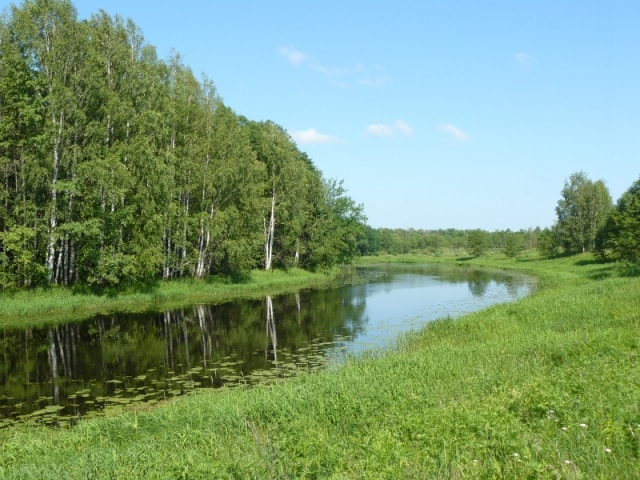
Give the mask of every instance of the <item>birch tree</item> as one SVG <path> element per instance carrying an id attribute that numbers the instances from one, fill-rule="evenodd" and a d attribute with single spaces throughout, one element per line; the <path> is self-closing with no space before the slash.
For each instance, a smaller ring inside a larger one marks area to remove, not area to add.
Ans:
<path id="1" fill-rule="evenodd" d="M 58 242 L 58 229 L 60 221 L 60 211 L 68 194 L 65 190 L 67 179 L 73 163 L 73 153 L 66 148 L 72 143 L 72 127 L 77 118 L 77 99 L 74 95 L 74 86 L 76 70 L 82 51 L 81 39 L 77 35 L 76 11 L 69 1 L 26 0 L 21 8 L 12 7 L 12 18 L 9 26 L 15 35 L 15 39 L 36 77 L 36 95 L 44 106 L 40 159 L 47 172 L 46 178 L 48 183 L 46 204 L 44 217 L 48 220 L 48 226 L 45 263 L 50 283 L 56 281 L 56 260 L 60 261 L 61 248 Z"/>
<path id="2" fill-rule="evenodd" d="M 596 234 L 604 225 L 612 207 L 612 201 L 607 188 L 601 180 L 594 182 L 588 179 L 584 172 L 578 172 L 571 175 L 566 182 L 556 208 L 557 222 L 554 228 L 565 250 L 572 252 L 579 252 L 592 251 L 595 247 Z"/>

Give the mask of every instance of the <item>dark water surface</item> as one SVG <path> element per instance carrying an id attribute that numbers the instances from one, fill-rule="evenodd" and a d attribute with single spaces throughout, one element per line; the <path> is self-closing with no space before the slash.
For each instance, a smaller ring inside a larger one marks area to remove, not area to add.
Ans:
<path id="1" fill-rule="evenodd" d="M 238 388 L 291 376 L 303 371 L 315 371 L 340 361 L 343 356 L 369 349 L 393 346 L 400 333 L 418 329 L 434 319 L 459 315 L 523 297 L 534 287 L 526 277 L 501 272 L 438 266 L 393 265 L 353 269 L 352 275 L 357 284 L 322 290 L 314 290 L 256 300 L 242 300 L 214 305 L 198 305 L 171 311 L 98 316 L 85 321 L 38 329 L 0 331 L 0 428 L 24 421 L 64 426 L 83 416 L 103 415 L 105 411 L 145 406 L 200 388 Z"/>

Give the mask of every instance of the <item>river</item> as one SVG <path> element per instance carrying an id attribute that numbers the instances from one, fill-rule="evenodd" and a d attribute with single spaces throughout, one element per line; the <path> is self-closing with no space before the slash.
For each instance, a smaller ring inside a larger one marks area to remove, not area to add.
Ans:
<path id="1" fill-rule="evenodd" d="M 7 330 L 0 331 L 0 429 L 21 422 L 63 426 L 83 418 L 130 408 L 146 406 L 202 388 L 243 388 L 261 382 L 272 382 L 304 372 L 318 371 L 365 350 L 393 348 L 399 334 L 422 328 L 429 322 L 440 318 L 455 317 L 493 305 L 516 300 L 531 292 L 533 285 L 530 279 L 516 274 L 470 268 L 435 265 L 396 265 L 352 269 L 349 284 L 330 289 L 312 290 L 254 300 L 241 300 L 212 305 L 197 305 L 172 311 L 116 314 L 41 329 Z"/>

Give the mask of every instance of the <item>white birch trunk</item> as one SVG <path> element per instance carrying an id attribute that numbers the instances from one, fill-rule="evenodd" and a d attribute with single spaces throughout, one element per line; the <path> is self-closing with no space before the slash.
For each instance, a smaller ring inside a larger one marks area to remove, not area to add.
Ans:
<path id="1" fill-rule="evenodd" d="M 55 238 L 57 227 L 57 185 L 61 146 L 62 140 L 62 135 L 64 120 L 64 113 L 60 113 L 60 118 L 58 124 L 58 129 L 54 144 L 53 155 L 53 167 L 51 185 L 51 196 L 50 227 L 46 261 L 48 272 L 48 279 L 50 283 L 54 278 L 55 250 Z M 53 120 L 54 126 L 56 123 L 56 119 L 54 115 Z"/>
<path id="2" fill-rule="evenodd" d="M 49 345 L 48 352 L 48 357 L 51 374 L 52 383 L 53 387 L 53 392 L 54 402 L 57 406 L 60 402 L 60 391 L 58 381 L 58 370 L 57 359 L 56 344 L 54 335 L 52 329 L 49 329 L 48 334 Z"/>
<path id="3" fill-rule="evenodd" d="M 266 322 L 267 340 L 267 344 L 265 350 L 265 359 L 268 359 L 269 340 L 270 338 L 273 350 L 274 362 L 277 367 L 277 336 L 274 317 L 273 308 L 273 304 L 271 296 L 266 295 Z"/>
<path id="4" fill-rule="evenodd" d="M 265 220 L 264 224 L 265 232 L 265 270 L 270 270 L 272 265 L 272 259 L 273 247 L 275 228 L 275 188 L 272 195 L 271 204 L 271 209 L 269 222 L 268 227 Z"/>

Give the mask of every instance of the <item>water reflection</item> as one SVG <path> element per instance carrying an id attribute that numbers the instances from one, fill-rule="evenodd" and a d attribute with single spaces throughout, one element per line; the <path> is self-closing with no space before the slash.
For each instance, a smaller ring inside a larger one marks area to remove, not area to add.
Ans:
<path id="1" fill-rule="evenodd" d="M 356 285 L 317 291 L 306 291 L 258 300 L 245 300 L 215 305 L 199 305 L 172 311 L 99 316 L 87 321 L 40 329 L 8 330 L 0 332 L 0 347 L 3 353 L 0 365 L 0 428 L 20 421 L 64 424 L 86 415 L 99 415 L 107 409 L 121 409 L 144 403 L 151 404 L 198 388 L 241 387 L 259 382 L 270 382 L 304 371 L 317 371 L 346 353 L 392 344 L 399 332 L 419 327 L 434 318 L 453 316 L 498 302 L 503 302 L 527 294 L 529 287 L 524 279 L 504 274 L 437 267 L 411 266 L 387 266 L 374 269 L 353 269 L 348 276 Z"/>

